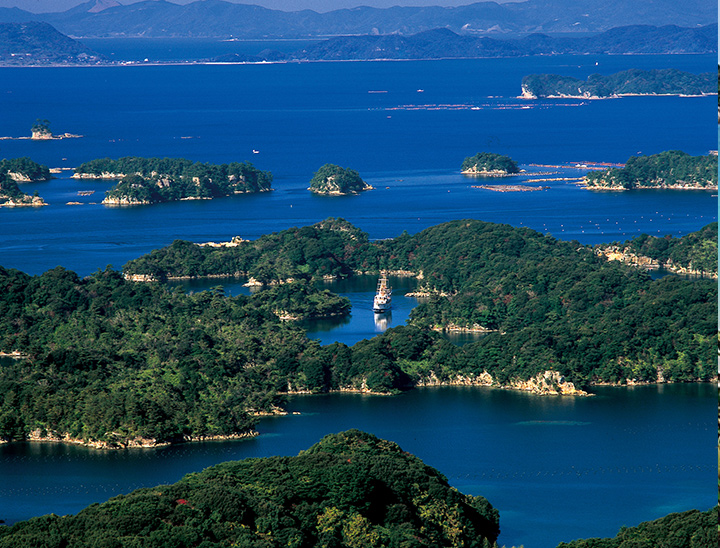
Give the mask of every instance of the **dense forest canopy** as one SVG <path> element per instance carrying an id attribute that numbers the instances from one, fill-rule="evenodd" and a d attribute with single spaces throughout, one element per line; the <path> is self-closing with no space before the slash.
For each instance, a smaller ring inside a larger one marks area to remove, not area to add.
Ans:
<path id="1" fill-rule="evenodd" d="M 477 174 L 502 174 L 506 175 L 519 173 L 519 169 L 515 161 L 510 158 L 510 157 L 494 153 L 480 152 L 473 156 L 465 158 L 461 166 L 462 173 Z"/>
<path id="2" fill-rule="evenodd" d="M 591 173 L 585 176 L 584 183 L 590 188 L 631 189 L 636 188 L 717 188 L 718 182 L 718 154 L 712 154 L 701 156 L 692 156 L 681 151 L 665 151 L 658 154 L 647 156 L 634 156 L 628 159 L 624 168 L 615 168 Z"/>
<path id="3" fill-rule="evenodd" d="M 592 74 L 585 80 L 552 74 L 533 74 L 522 77 L 522 91 L 524 96 L 537 98 L 548 97 L 592 97 L 603 98 L 624 95 L 698 95 L 718 93 L 712 73 L 695 74 L 673 69 L 656 69 L 650 70 L 631 69 L 608 75 Z"/>
<path id="4" fill-rule="evenodd" d="M 341 219 L 329 219 L 312 226 L 286 230 L 229 248 L 211 248 L 180 241 L 127 264 L 125 274 L 208 274 L 244 271 L 268 282 L 267 288 L 249 297 L 228 297 L 220 290 L 188 295 L 167 289 L 164 284 L 131 282 L 110 268 L 83 279 L 61 267 L 33 277 L 11 269 L 0 272 L 0 352 L 18 351 L 28 357 L 0 369 L 0 437 L 10 440 L 57 433 L 112 444 L 140 438 L 163 442 L 243 433 L 253 428 L 255 412 L 271 410 L 288 390 L 319 391 L 346 389 L 393 393 L 433 378 L 442 381 L 491 376 L 492 386 L 509 386 L 552 369 L 581 388 L 595 382 L 709 381 L 716 375 L 715 349 L 717 284 L 708 280 L 689 280 L 671 276 L 655 281 L 636 268 L 598 257 L 591 247 L 553 239 L 531 230 L 470 220 L 452 222 L 390 240 L 370 242 L 366 234 Z M 347 302 L 308 283 L 314 274 L 348 275 L 395 269 L 422 275 L 421 288 L 428 295 L 411 314 L 410 323 L 350 347 L 337 343 L 325 346 L 309 340 L 298 326 L 279 317 L 296 318 L 348 313 Z M 435 331 L 454 327 L 491 330 L 477 342 L 456 348 Z"/>
<path id="5" fill-rule="evenodd" d="M 0 529 L 0 547 L 25 548 L 72 546 L 142 546 L 146 548 L 189 547 L 216 548 L 231 546 L 267 548 L 294 546 L 300 548 L 317 546 L 359 548 L 390 546 L 416 547 L 481 548 L 494 546 L 499 532 L 498 513 L 484 497 L 465 495 L 450 487 L 444 476 L 395 444 L 356 430 L 329 435 L 297 456 L 258 458 L 220 464 L 186 476 L 174 484 L 142 489 L 87 508 L 74 516 L 43 516 Z"/>
<path id="6" fill-rule="evenodd" d="M 93 160 L 82 164 L 75 169 L 76 177 L 118 178 L 121 182 L 106 192 L 106 202 L 115 203 L 151 203 L 192 198 L 211 198 L 239 193 L 267 191 L 271 189 L 272 173 L 257 170 L 251 163 L 214 164 L 195 162 L 184 159 L 125 157 L 115 160 L 107 158 Z"/>

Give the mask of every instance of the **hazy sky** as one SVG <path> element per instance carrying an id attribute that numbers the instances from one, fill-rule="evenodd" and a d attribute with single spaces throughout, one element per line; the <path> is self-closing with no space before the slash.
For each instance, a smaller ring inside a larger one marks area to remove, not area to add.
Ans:
<path id="1" fill-rule="evenodd" d="M 268 8 L 289 11 L 295 11 L 303 9 L 310 9 L 320 12 L 329 11 L 335 9 L 355 7 L 361 5 L 377 7 L 388 7 L 396 5 L 411 6 L 449 6 L 466 5 L 471 3 L 475 0 L 253 0 L 225 0 L 235 3 L 239 3 L 260 5 Z M 84 2 L 80 0 L 0 0 L 0 7 L 16 7 L 36 13 L 64 11 Z M 186 4 L 195 0 L 169 0 L 177 4 Z M 121 4 L 128 5 L 140 0 L 118 0 Z M 495 0 L 501 3 L 511 0 Z"/>

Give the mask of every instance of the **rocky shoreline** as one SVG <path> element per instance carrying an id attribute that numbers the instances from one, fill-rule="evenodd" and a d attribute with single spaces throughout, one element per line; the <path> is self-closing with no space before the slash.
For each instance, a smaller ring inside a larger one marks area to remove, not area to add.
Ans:
<path id="1" fill-rule="evenodd" d="M 243 433 L 227 435 L 201 436 L 186 436 L 179 442 L 158 442 L 154 439 L 146 438 L 121 439 L 109 441 L 90 439 L 75 438 L 66 433 L 50 432 L 39 430 L 32 430 L 24 441 L 35 443 L 61 443 L 84 446 L 92 449 L 105 450 L 135 449 L 142 448 L 151 449 L 165 447 L 179 443 L 190 443 L 212 441 L 225 441 L 246 439 L 260 435 L 255 429 Z M 0 439 L 0 444 L 11 443 Z"/>
<path id="2" fill-rule="evenodd" d="M 531 393 L 532 395 L 551 396 L 557 395 L 564 396 L 574 396 L 589 397 L 594 395 L 583 390 L 576 388 L 573 383 L 566 380 L 558 371 L 547 370 L 526 380 L 514 379 L 508 384 L 496 384 L 492 376 L 487 372 L 474 376 L 466 376 L 458 373 L 454 378 L 441 380 L 432 371 L 428 377 L 416 381 L 414 386 L 418 388 L 445 386 L 468 386 L 487 387 L 508 390 L 513 390 Z"/>

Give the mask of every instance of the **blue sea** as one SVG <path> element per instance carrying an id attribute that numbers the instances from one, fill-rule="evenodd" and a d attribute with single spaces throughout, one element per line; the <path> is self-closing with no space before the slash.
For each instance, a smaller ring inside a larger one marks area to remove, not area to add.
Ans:
<path id="1" fill-rule="evenodd" d="M 624 163 L 630 156 L 675 149 L 698 155 L 718 148 L 714 97 L 637 97 L 603 101 L 517 99 L 524 74 L 546 72 L 582 77 L 632 68 L 675 68 L 696 72 L 715 71 L 716 56 L 585 56 L 505 59 L 221 65 L 159 65 L 148 62 L 130 66 L 71 68 L 0 68 L 0 137 L 24 137 L 37 118 L 50 120 L 52 131 L 83 136 L 41 143 L 22 139 L 0 139 L 0 158 L 26 156 L 62 171 L 50 182 L 22 185 L 24 192 L 38 192 L 50 205 L 40 208 L 0 208 L 0 266 L 38 274 L 59 264 L 85 276 L 110 264 L 119 269 L 127 261 L 180 238 L 200 242 L 247 238 L 343 216 L 377 240 L 415 232 L 451 219 L 472 218 L 529 227 L 555 238 L 589 243 L 621 241 L 643 233 L 682 236 L 718 219 L 716 191 L 592 192 L 562 179 L 545 182 L 546 191 L 501 193 L 475 187 L 482 183 L 459 174 L 462 159 L 481 151 L 508 154 L 527 172 L 502 184 L 526 183 L 531 178 L 578 178 L 588 162 Z M 24 444 L 0 445 L 0 518 L 10 522 L 49 512 L 64 514 L 137 487 L 175 481 L 185 474 L 230 458 L 296 453 L 330 432 L 357 426 L 394 440 L 442 471 L 461 491 L 484 495 L 501 510 L 501 544 L 548 548 L 577 537 L 614 535 L 620 527 L 688 508 L 709 509 L 716 501 L 714 448 L 716 391 L 712 385 L 602 389 L 591 399 L 544 398 L 478 389 L 421 390 L 397 398 L 329 397 L 293 398 L 287 405 L 302 414 L 261 421 L 256 440 L 149 451 L 106 453 L 71 447 Z M 201 162 L 247 161 L 274 174 L 273 193 L 114 209 L 99 204 L 110 183 L 70 180 L 71 168 L 93 158 L 132 156 L 186 157 Z M 349 323 L 306 325 L 309 335 L 325 343 L 340 340 L 349 344 L 404 322 L 415 301 L 403 295 L 412 288 L 397 279 L 397 308 L 384 322 L 362 307 L 374 280 L 333 288 L 351 297 L 353 312 Z M 314 197 L 306 189 L 315 170 L 329 162 L 356 169 L 375 190 L 351 197 Z M 175 60 L 167 42 L 130 46 L 107 41 L 108 50 L 137 47 L 135 59 Z M 206 50 L 226 52 L 232 46 L 205 44 Z"/>

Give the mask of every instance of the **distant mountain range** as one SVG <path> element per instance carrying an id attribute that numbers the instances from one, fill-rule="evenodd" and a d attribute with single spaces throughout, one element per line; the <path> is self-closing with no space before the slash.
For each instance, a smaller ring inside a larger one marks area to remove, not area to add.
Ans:
<path id="1" fill-rule="evenodd" d="M 638 26 L 618 27 L 591 37 L 559 38 L 541 34 L 534 34 L 518 39 L 504 39 L 459 35 L 447 29 L 436 29 L 409 36 L 352 36 L 329 38 L 292 53 L 265 50 L 256 56 L 229 54 L 209 59 L 187 59 L 187 61 L 233 62 L 290 61 L 410 59 L 478 58 L 487 57 L 511 57 L 560 54 L 646 54 L 713 53 L 717 51 L 717 24 L 696 28 Z M 73 64 L 101 64 L 111 63 L 79 42 L 60 33 L 47 23 L 0 23 L 0 64 L 9 65 Z"/>
<path id="2" fill-rule="evenodd" d="M 309 10 L 289 12 L 268 9 L 254 5 L 229 3 L 219 0 L 201 0 L 183 6 L 162 0 L 149 0 L 125 6 L 114 0 L 92 0 L 65 12 L 35 14 L 15 8 L 0 8 L 0 22 L 44 21 L 51 24 L 62 33 L 75 37 L 155 37 L 288 38 L 325 37 L 343 35 L 410 35 L 438 28 L 444 28 L 462 35 L 550 33 L 596 33 L 606 31 L 614 27 L 640 24 L 658 26 L 673 24 L 684 27 L 695 27 L 717 22 L 717 3 L 713 0 L 552 0 L 531 0 L 499 4 L 495 2 L 480 2 L 458 7 L 394 7 L 385 9 L 362 7 L 319 13 Z"/>
<path id="3" fill-rule="evenodd" d="M 557 54 L 605 54 L 712 53 L 717 51 L 717 24 L 698 28 L 690 29 L 673 26 L 656 27 L 650 26 L 632 26 L 615 28 L 591 37 L 557 38 L 542 34 L 534 34 L 518 39 L 500 39 L 459 35 L 447 29 L 437 29 L 408 36 L 364 36 L 331 38 L 289 55 L 294 59 L 322 60 L 381 59 L 414 59 L 510 57 Z"/>

